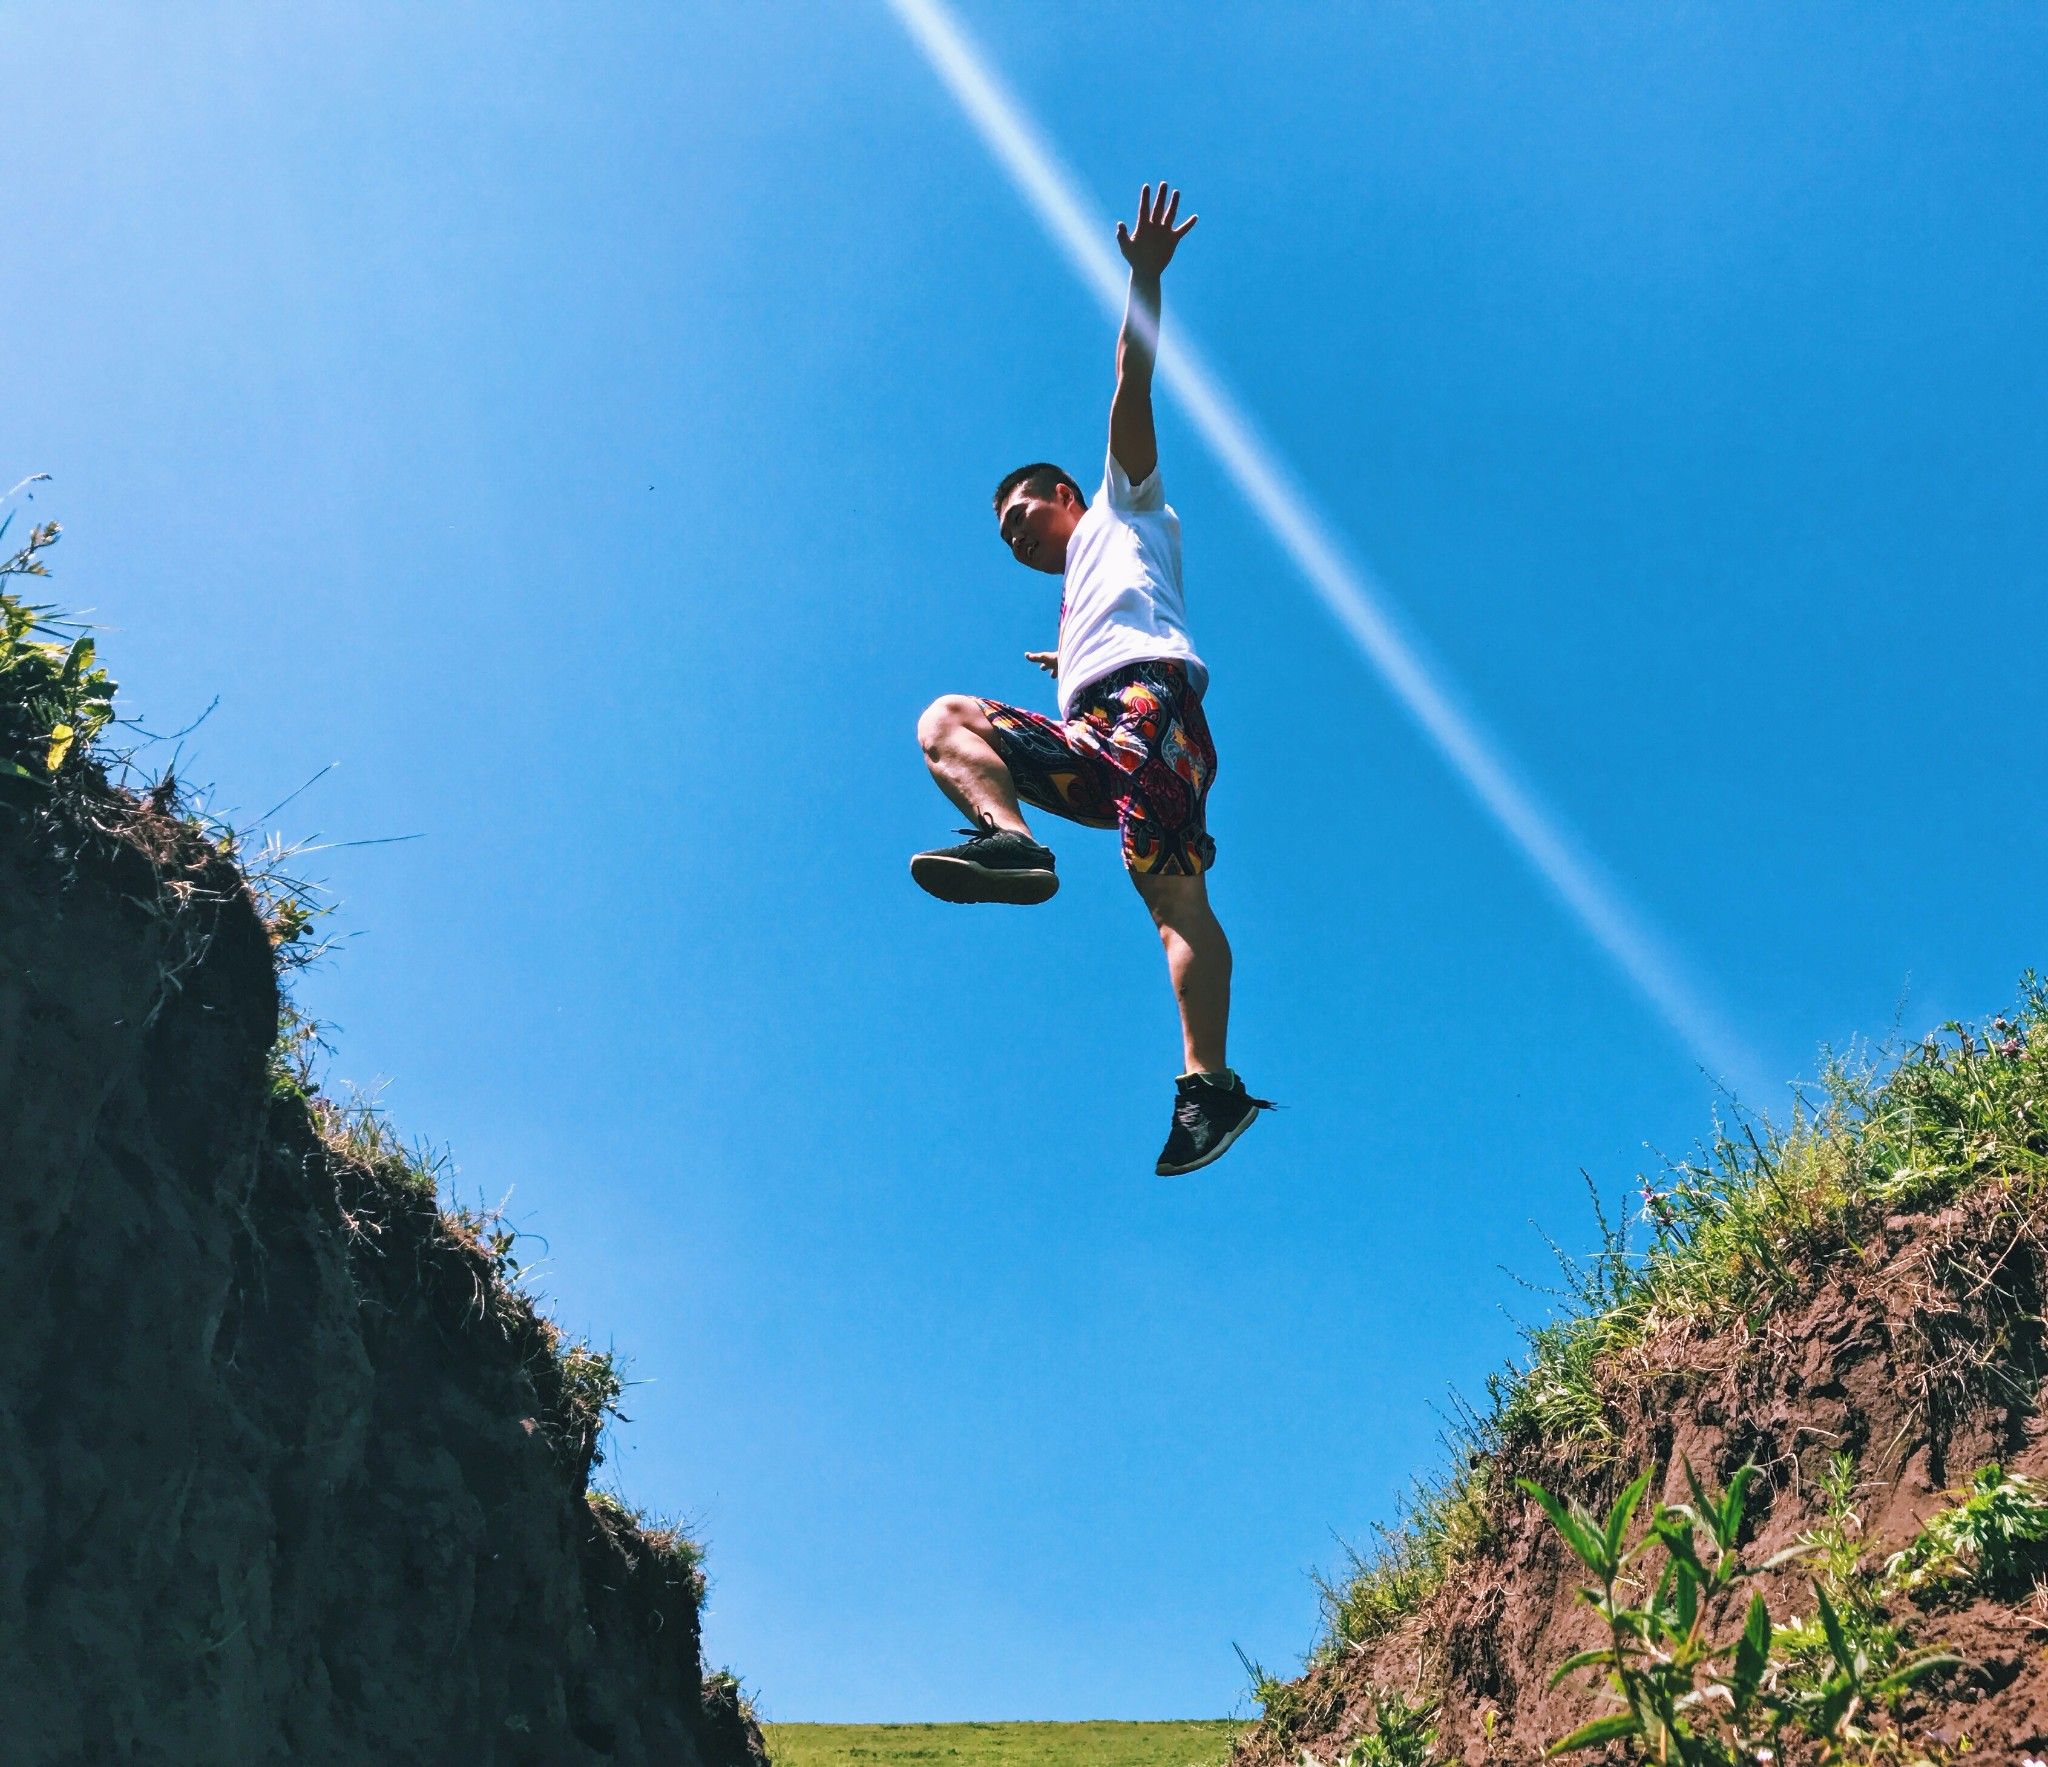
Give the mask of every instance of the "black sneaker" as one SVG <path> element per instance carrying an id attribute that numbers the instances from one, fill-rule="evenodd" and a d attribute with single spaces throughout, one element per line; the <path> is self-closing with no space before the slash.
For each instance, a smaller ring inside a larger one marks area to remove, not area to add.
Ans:
<path id="1" fill-rule="evenodd" d="M 992 902 L 1023 905 L 1036 904 L 1049 899 L 1058 889 L 1053 853 L 1024 833 L 998 829 L 991 824 L 979 830 L 961 830 L 971 837 L 961 845 L 914 854 L 910 866 L 913 879 L 925 890 L 944 901 L 956 903 Z"/>
<path id="2" fill-rule="evenodd" d="M 1154 1171 L 1166 1177 L 1192 1172 L 1220 1158 L 1262 1112 L 1276 1108 L 1271 1102 L 1250 1097 L 1235 1074 L 1225 1084 L 1193 1074 L 1178 1077 L 1173 1125 Z"/>

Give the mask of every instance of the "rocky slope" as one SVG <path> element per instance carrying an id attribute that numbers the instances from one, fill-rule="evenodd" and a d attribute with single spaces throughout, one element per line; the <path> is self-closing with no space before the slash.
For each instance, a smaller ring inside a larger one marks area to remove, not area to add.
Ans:
<path id="1" fill-rule="evenodd" d="M 565 1344 L 511 1281 L 505 1253 L 476 1222 L 442 1213 L 427 1178 L 378 1132 L 313 1098 L 276 1057 L 280 1009 L 272 936 L 293 930 L 257 901 L 233 859 L 162 792 L 142 799 L 114 788 L 78 756 L 48 770 L 40 747 L 0 775 L 0 1288 L 11 1300 L 0 1363 L 0 1754 L 17 1767 L 118 1763 L 648 1763 L 719 1767 L 766 1758 L 731 1682 L 702 1672 L 695 1549 L 586 1494 L 605 1408 L 618 1389 L 605 1361 Z"/>

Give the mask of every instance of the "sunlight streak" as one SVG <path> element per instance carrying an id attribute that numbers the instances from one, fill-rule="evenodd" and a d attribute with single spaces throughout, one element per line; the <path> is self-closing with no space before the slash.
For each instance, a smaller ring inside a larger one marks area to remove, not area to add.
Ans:
<path id="1" fill-rule="evenodd" d="M 1384 590 L 1315 510 L 1280 456 L 1262 437 L 1193 347 L 1168 332 L 1158 354 L 1158 374 L 1193 426 L 1315 592 L 1450 766 L 1562 903 L 1711 1076 L 1754 1097 L 1756 1064 L 1675 951 L 1512 767 L 1505 754 L 1401 630 Z M 1123 311 L 1127 275 L 1110 224 L 1087 209 L 1074 179 L 942 0 L 886 0 L 889 6 L 1071 266 L 1114 318 Z"/>

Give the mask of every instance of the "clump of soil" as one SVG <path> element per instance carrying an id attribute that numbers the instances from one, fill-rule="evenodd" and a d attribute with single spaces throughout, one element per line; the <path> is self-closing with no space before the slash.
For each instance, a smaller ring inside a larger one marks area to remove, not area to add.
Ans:
<path id="1" fill-rule="evenodd" d="M 0 1753 L 16 1764 L 348 1762 L 725 1767 L 766 1760 L 757 1730 L 729 1680 L 702 1673 L 694 1551 L 586 1494 L 602 1411 L 491 1249 L 397 1164 L 360 1155 L 272 1061 L 281 1011 L 269 927 L 236 864 L 158 795 L 140 800 L 93 776 L 64 786 L 0 777 L 0 1289 L 10 1303 L 0 1362 Z"/>
<path id="2" fill-rule="evenodd" d="M 1722 1327 L 1674 1324 L 1599 1373 L 1610 1439 L 1560 1448 L 1532 1440 L 1501 1442 L 1487 1476 L 1487 1516 L 1478 1545 L 1434 1594 L 1390 1632 L 1316 1667 L 1286 1691 L 1286 1721 L 1247 1732 L 1232 1767 L 1338 1761 L 1372 1722 L 1376 1690 L 1437 1698 L 1440 1761 L 1523 1763 L 1599 1713 L 1577 1675 L 1553 1690 L 1549 1673 L 1570 1654 L 1605 1643 L 1603 1626 L 1578 1595 L 1585 1575 L 1541 1509 L 1516 1486 L 1523 1477 L 1601 1512 L 1639 1468 L 1655 1465 L 1665 1501 L 1686 1501 L 1685 1461 L 1716 1489 L 1747 1462 L 1758 1466 L 1743 1557 L 1760 1564 L 1823 1520 L 1822 1473 L 1837 1452 L 1855 1457 L 1867 1565 L 1901 1549 L 1977 1467 L 1994 1461 L 2019 1474 L 2048 1476 L 2048 1440 L 2036 1405 L 2048 1361 L 2042 1314 L 2048 1274 L 2041 1210 L 2028 1188 L 1988 1179 L 1935 1213 L 1887 1218 L 1862 1242 L 1812 1267 L 1788 1300 Z M 2048 1749 L 2048 1600 L 2024 1591 L 2015 1598 L 1960 1598 L 1898 1608 L 1914 1644 L 1952 1648 L 1966 1664 L 1920 1685 L 1899 1717 L 1902 1739 L 1938 1760 L 1968 1744 L 1974 1758 L 2007 1762 Z M 1760 1584 L 1778 1621 L 1814 1613 L 1808 1571 L 1795 1562 L 1765 1575 Z M 1724 1614 L 1715 1636 L 1733 1637 L 1741 1622 Z"/>

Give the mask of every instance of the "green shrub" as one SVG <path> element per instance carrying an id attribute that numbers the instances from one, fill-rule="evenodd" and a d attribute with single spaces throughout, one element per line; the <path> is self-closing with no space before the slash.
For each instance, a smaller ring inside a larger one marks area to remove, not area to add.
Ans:
<path id="1" fill-rule="evenodd" d="M 1894 1730 L 1870 1726 L 1915 1680 L 1958 1659 L 1941 1652 L 1902 1653 L 1890 1628 L 1858 1629 L 1855 1603 L 1846 1615 L 1821 1579 L 1812 1583 L 1820 1650 L 1804 1649 L 1805 1628 L 1775 1629 L 1762 1591 L 1752 1588 L 1738 1635 L 1716 1641 L 1709 1633 L 1710 1614 L 1781 1559 L 1815 1554 L 1811 1540 L 1759 1567 L 1746 1563 L 1739 1548 L 1746 1494 L 1756 1469 L 1743 1467 L 1716 1498 L 1686 1466 L 1691 1503 L 1655 1506 L 1635 1546 L 1625 1542 L 1655 1470 L 1645 1467 L 1602 1519 L 1560 1501 L 1533 1481 L 1522 1481 L 1595 1582 L 1581 1592 L 1608 1629 L 1607 1643 L 1565 1659 L 1552 1673 L 1552 1686 L 1578 1674 L 1619 1705 L 1549 1745 L 1549 1755 L 1620 1746 L 1633 1762 L 1679 1762 L 1684 1767 L 1745 1767 L 1777 1757 L 1787 1736 L 1816 1744 L 1821 1763 L 1909 1759 Z M 1857 1580 L 1856 1561 L 1837 1552 L 1833 1571 Z"/>
<path id="2" fill-rule="evenodd" d="M 1808 1559 L 1817 1585 L 1834 1609 L 1843 1634 L 1876 1672 L 1886 1672 L 1905 1656 L 1900 1629 L 1890 1621 L 1882 1601 L 1890 1586 L 1862 1566 L 1862 1522 L 1854 1507 L 1854 1461 L 1848 1454 L 1836 1453 L 1819 1480 L 1825 1505 L 1822 1521 L 1802 1535 L 1795 1553 Z M 1816 1672 L 1824 1671 L 1833 1649 L 1817 1609 L 1812 1616 L 1777 1627 L 1774 1638 L 1790 1660 Z"/>
<path id="3" fill-rule="evenodd" d="M 2048 1503 L 2035 1480 L 1991 1464 L 1979 1470 L 1958 1502 L 1932 1518 L 1909 1546 L 1888 1561 L 1886 1576 L 1892 1586 L 1906 1590 L 1981 1590 L 1999 1595 L 2023 1591 L 2048 1568 Z"/>
<path id="4" fill-rule="evenodd" d="M 26 602 L 12 593 L 0 592 L 0 774 L 42 779 L 83 758 L 97 734 L 112 719 L 115 685 L 96 660 L 94 639 L 57 619 L 51 607 Z M 33 527 L 20 549 L 0 559 L 0 576 L 47 576 L 39 554 L 57 541 L 61 529 L 53 522 Z M 0 537 L 4 537 L 13 519 L 12 514 L 0 519 Z"/>
<path id="5" fill-rule="evenodd" d="M 1436 1746 L 1438 1734 L 1433 1722 L 1439 1708 L 1435 1702 L 1412 1704 L 1398 1692 L 1377 1689 L 1374 1694 L 1374 1730 L 1357 1740 L 1339 1767 L 1432 1767 L 1438 1758 Z"/>

